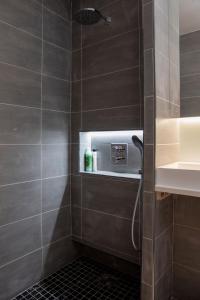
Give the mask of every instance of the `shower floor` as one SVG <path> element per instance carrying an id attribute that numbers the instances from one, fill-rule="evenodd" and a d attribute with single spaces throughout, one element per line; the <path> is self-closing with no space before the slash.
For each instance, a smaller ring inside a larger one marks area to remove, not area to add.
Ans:
<path id="1" fill-rule="evenodd" d="M 11 300 L 27 299 L 54 300 L 74 299 L 78 300 L 82 299 L 87 300 L 85 299 L 104 300 L 102 299 L 136 300 L 140 300 L 140 280 L 139 275 L 133 278 L 91 260 L 85 257 L 82 257 L 53 274 L 32 287 L 23 292 Z"/>

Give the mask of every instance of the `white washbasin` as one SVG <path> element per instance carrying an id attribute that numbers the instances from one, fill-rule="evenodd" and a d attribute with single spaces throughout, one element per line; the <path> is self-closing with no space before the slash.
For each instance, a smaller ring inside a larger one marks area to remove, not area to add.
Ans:
<path id="1" fill-rule="evenodd" d="M 159 167 L 156 170 L 156 191 L 173 193 L 176 194 L 195 196 L 200 197 L 200 163 L 196 162 L 176 162 L 171 164 L 170 164 Z"/>

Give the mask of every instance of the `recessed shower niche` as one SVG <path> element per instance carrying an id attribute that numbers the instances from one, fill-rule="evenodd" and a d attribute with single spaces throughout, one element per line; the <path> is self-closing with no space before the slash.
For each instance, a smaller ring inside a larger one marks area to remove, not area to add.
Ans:
<path id="1" fill-rule="evenodd" d="M 80 147 L 79 151 L 80 161 L 80 173 L 93 173 L 97 175 L 103 175 L 130 178 L 140 179 L 141 177 L 142 156 L 139 150 L 135 145 L 132 139 L 135 135 L 143 143 L 143 130 L 131 130 L 129 131 L 107 131 L 85 132 L 80 132 Z M 97 164 L 95 170 L 87 171 L 85 169 L 85 154 L 87 150 L 91 151 L 95 151 L 96 159 Z"/>

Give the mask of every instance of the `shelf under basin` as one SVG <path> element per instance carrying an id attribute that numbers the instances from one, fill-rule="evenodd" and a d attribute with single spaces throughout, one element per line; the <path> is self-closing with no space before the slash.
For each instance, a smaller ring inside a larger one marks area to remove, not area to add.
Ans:
<path id="1" fill-rule="evenodd" d="M 196 162 L 176 162 L 171 164 L 170 164 L 159 167 L 156 170 L 156 191 L 162 192 L 166 192 L 176 194 L 193 196 L 200 197 L 200 163 Z"/>

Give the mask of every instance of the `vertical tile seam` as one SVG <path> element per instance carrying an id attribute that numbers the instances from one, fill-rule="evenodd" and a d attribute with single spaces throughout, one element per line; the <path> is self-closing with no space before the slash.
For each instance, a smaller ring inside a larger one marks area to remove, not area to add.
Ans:
<path id="1" fill-rule="evenodd" d="M 82 25 L 78 25 L 81 26 L 81 71 L 81 91 L 81 111 L 80 118 L 81 118 L 80 122 L 81 126 L 81 131 L 83 127 L 83 27 Z M 83 175 L 81 175 L 80 185 L 81 199 L 81 241 L 83 238 Z M 78 157 L 78 163 L 80 166 L 80 157 Z M 79 139 L 79 145 L 77 146 L 80 146 L 80 136 Z M 78 169 L 79 171 L 79 167 L 78 165 Z M 79 154 L 79 151 L 78 152 Z"/>
<path id="2" fill-rule="evenodd" d="M 41 242 L 42 260 L 42 274 L 43 272 L 44 267 L 43 242 L 43 216 L 42 212 L 43 202 L 43 164 L 43 154 L 42 152 L 43 148 L 42 144 L 43 140 L 43 80 L 42 73 L 43 75 L 43 70 L 44 48 L 44 42 L 43 38 L 44 34 L 44 0 L 41 1 L 42 9 L 42 37 L 41 35 L 42 40 L 42 44 L 41 63 Z"/>

